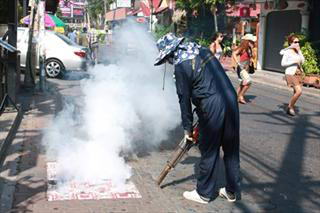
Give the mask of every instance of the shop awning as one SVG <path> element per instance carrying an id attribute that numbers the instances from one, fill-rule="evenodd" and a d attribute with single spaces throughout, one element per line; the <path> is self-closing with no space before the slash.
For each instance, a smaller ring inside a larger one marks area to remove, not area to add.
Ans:
<path id="1" fill-rule="evenodd" d="M 132 9 L 132 10 L 127 11 L 127 15 L 130 16 L 136 15 L 137 14 L 141 12 L 142 12 L 141 8 L 137 10 Z"/>
<path id="2" fill-rule="evenodd" d="M 159 6 L 154 12 L 154 14 L 157 14 L 162 12 L 169 8 L 169 6 L 167 0 L 162 0 L 160 5 Z"/>
<path id="3" fill-rule="evenodd" d="M 150 16 L 150 5 L 153 9 L 153 14 L 156 14 L 161 12 L 168 8 L 168 5 L 167 0 L 144 0 L 140 2 L 140 7 L 145 17 L 146 16 Z M 152 3 L 152 5 L 149 4 Z"/>
<path id="4" fill-rule="evenodd" d="M 140 2 L 140 7 L 145 17 L 146 16 L 150 16 L 150 9 L 148 3 L 142 2 Z"/>
<path id="5" fill-rule="evenodd" d="M 118 8 L 120 9 L 113 10 L 106 13 L 105 16 L 106 21 L 110 21 L 121 20 L 126 19 L 127 13 L 126 8 Z"/>

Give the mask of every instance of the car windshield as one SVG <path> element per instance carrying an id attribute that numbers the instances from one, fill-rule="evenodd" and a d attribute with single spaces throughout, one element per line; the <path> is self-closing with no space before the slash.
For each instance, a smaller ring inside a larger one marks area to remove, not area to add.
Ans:
<path id="1" fill-rule="evenodd" d="M 57 33 L 54 34 L 58 36 L 56 37 L 58 37 L 62 40 L 69 45 L 73 45 L 71 46 L 78 45 L 65 36 L 61 34 Z"/>

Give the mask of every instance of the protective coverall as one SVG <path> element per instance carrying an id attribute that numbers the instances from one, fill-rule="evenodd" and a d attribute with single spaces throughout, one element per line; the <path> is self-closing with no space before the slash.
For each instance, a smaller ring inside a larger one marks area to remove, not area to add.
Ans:
<path id="1" fill-rule="evenodd" d="M 213 176 L 215 167 L 218 163 L 220 147 L 223 149 L 227 184 L 226 189 L 231 192 L 240 193 L 240 181 L 239 172 L 240 168 L 239 157 L 239 112 L 237 100 L 237 95 L 229 79 L 219 61 L 213 56 L 209 50 L 205 48 L 201 48 L 199 54 L 193 59 L 187 60 L 175 65 L 175 75 L 176 87 L 181 111 L 182 123 L 185 131 L 192 132 L 193 117 L 191 101 L 195 107 L 199 120 L 199 139 L 198 144 L 201 155 L 199 166 L 199 174 L 197 178 L 197 191 L 200 196 L 207 198 L 211 198 L 214 196 L 217 178 Z"/>

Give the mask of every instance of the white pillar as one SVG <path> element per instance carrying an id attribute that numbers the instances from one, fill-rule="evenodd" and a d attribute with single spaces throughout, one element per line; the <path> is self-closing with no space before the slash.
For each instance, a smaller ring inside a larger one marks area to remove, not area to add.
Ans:
<path id="1" fill-rule="evenodd" d="M 260 17 L 260 24 L 258 45 L 258 58 L 257 69 L 262 69 L 264 61 L 263 62 L 264 56 L 265 42 L 266 24 L 266 14 L 265 14 L 261 12 Z"/>
<path id="2" fill-rule="evenodd" d="M 302 10 L 300 11 L 302 20 L 300 21 L 302 21 L 301 24 L 301 32 L 303 33 L 308 31 L 309 29 L 309 11 Z"/>

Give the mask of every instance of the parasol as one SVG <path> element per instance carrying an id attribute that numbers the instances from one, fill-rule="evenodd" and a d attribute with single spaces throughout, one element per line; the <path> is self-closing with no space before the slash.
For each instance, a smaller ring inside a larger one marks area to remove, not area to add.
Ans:
<path id="1" fill-rule="evenodd" d="M 48 27 L 64 27 L 65 25 L 65 24 L 61 19 L 60 20 L 57 16 L 49 14 L 45 14 L 45 26 Z M 30 17 L 28 16 L 25 17 L 20 20 L 21 23 L 26 24 L 28 25 L 30 22 Z"/>

